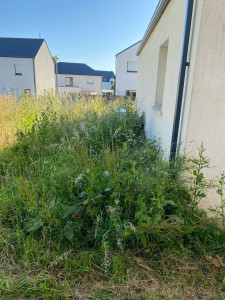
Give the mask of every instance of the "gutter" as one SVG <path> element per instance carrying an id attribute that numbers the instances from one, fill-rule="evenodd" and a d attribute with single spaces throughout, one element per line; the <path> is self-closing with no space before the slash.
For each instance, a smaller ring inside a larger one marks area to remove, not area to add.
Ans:
<path id="1" fill-rule="evenodd" d="M 170 152 L 170 161 L 171 161 L 175 158 L 177 150 L 178 138 L 179 129 L 180 125 L 181 110 L 183 101 L 184 86 L 186 74 L 186 68 L 190 66 L 190 62 L 187 62 L 187 58 L 188 54 L 190 38 L 190 34 L 192 22 L 193 8 L 194 0 L 187 0 L 186 19 L 185 28 L 184 30 L 183 45 L 181 61 L 179 79 L 177 97 L 173 126 L 171 145 Z"/>

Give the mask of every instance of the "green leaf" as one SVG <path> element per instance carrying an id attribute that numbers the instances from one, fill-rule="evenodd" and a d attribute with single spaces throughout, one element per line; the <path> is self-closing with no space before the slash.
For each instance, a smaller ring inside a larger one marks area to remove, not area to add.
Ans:
<path id="1" fill-rule="evenodd" d="M 165 201 L 166 205 L 171 204 L 169 205 L 176 206 L 176 203 L 175 202 L 171 200 L 167 200 L 166 203 Z"/>
<path id="2" fill-rule="evenodd" d="M 28 232 L 34 232 L 40 228 L 42 224 L 41 223 L 40 219 L 37 217 L 36 218 L 32 220 L 32 221 L 28 223 L 27 227 L 29 227 L 28 230 Z"/>
<path id="3" fill-rule="evenodd" d="M 196 195 L 201 198 L 205 198 L 207 196 L 205 195 L 207 194 L 203 193 L 200 192 Z"/>
<path id="4" fill-rule="evenodd" d="M 202 181 L 203 177 L 203 173 L 199 173 L 201 174 L 197 175 L 196 182 L 199 183 Z"/>
<path id="5" fill-rule="evenodd" d="M 144 233 L 139 233 L 139 235 L 138 235 L 140 240 L 141 240 L 142 243 L 144 247 L 147 245 L 147 241 Z"/>
<path id="6" fill-rule="evenodd" d="M 73 213 L 78 213 L 79 211 L 79 209 L 77 205 L 69 206 L 65 205 L 62 209 L 62 218 L 64 219 L 66 218 Z"/>
<path id="7" fill-rule="evenodd" d="M 156 220 L 160 222 L 162 218 L 163 217 L 159 214 L 156 215 Z"/>
<path id="8" fill-rule="evenodd" d="M 64 233 L 66 238 L 71 241 L 72 240 L 74 236 L 74 232 L 72 227 L 71 227 L 67 229 L 66 229 Z"/>
<path id="9" fill-rule="evenodd" d="M 217 195 L 218 194 L 221 196 L 223 196 L 223 192 L 222 189 L 218 189 L 217 191 Z"/>

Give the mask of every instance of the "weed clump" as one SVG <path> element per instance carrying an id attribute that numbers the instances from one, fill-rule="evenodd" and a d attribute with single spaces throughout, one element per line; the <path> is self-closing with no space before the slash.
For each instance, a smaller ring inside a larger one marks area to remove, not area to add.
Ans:
<path id="1" fill-rule="evenodd" d="M 51 268 L 60 265 L 72 251 L 96 251 L 100 254 L 99 263 L 107 273 L 117 263 L 115 258 L 111 258 L 111 251 L 118 251 L 123 255 L 128 251 L 141 255 L 155 257 L 180 253 L 192 256 L 213 255 L 225 256 L 225 236 L 224 229 L 218 225 L 197 205 L 208 187 L 201 170 L 208 165 L 201 150 L 200 158 L 192 161 L 193 168 L 185 157 L 179 157 L 171 164 L 165 158 L 158 141 L 145 139 L 143 121 L 135 112 L 135 104 L 131 101 L 114 101 L 106 102 L 101 99 L 88 101 L 80 99 L 79 102 L 59 103 L 50 102 L 31 119 L 24 127 L 17 126 L 17 141 L 0 152 L 0 221 L 1 231 L 0 248 L 2 261 L 8 257 L 22 261 L 25 265 L 36 264 Z M 180 175 L 184 170 L 192 173 L 191 181 Z M 126 114 L 122 114 L 120 108 L 126 108 Z"/>

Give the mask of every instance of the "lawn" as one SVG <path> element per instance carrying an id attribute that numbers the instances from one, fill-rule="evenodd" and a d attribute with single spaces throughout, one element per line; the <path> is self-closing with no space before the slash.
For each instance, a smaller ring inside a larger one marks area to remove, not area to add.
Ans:
<path id="1" fill-rule="evenodd" d="M 143 128 L 144 117 L 136 115 L 135 102 L 126 98 L 108 100 L 100 99 L 63 99 L 51 98 L 36 100 L 29 98 L 15 99 L 3 96 L 0 100 L 0 282 L 0 299 L 214 299 L 225 299 L 225 233 L 223 219 L 220 224 L 197 205 L 204 199 L 207 188 L 211 185 L 204 177 L 202 170 L 208 166 L 208 159 L 204 157 L 204 148 L 202 147 L 197 158 L 177 157 L 176 161 L 170 162 L 166 159 L 159 140 L 146 140 Z M 223 196 L 223 183 L 218 193 Z M 121 108 L 126 109 L 124 114 Z"/>

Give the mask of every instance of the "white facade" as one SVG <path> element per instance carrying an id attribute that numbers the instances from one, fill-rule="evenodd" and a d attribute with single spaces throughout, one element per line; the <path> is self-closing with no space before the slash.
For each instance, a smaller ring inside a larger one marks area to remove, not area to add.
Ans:
<path id="1" fill-rule="evenodd" d="M 52 58 L 45 41 L 44 40 L 35 58 L 28 58 L 6 57 L 0 57 L 0 94 L 11 94 L 17 96 L 22 93 L 26 92 L 35 96 L 39 96 L 44 95 L 47 91 L 54 92 L 55 88 L 55 83 L 54 64 Z"/>
<path id="2" fill-rule="evenodd" d="M 70 89 L 74 87 L 75 88 L 80 88 L 81 90 L 81 92 L 88 93 L 94 93 L 98 95 L 101 95 L 102 93 L 102 77 L 100 76 L 96 76 L 78 75 L 74 75 L 58 74 L 58 85 L 60 89 L 63 87 L 70 88 Z M 73 85 L 66 85 L 66 81 L 69 82 L 69 79 L 67 78 L 72 78 L 72 82 L 70 83 Z"/>
<path id="3" fill-rule="evenodd" d="M 0 94 L 12 94 L 16 96 L 21 93 L 26 89 L 31 90 L 31 94 L 35 94 L 35 90 L 34 67 L 34 60 L 31 58 L 18 58 L 0 57 Z M 15 65 L 19 65 L 21 68 L 22 75 L 15 75 Z"/>
<path id="4" fill-rule="evenodd" d="M 73 96 L 81 93 L 81 88 L 77 87 L 58 87 L 58 92 L 59 96 Z"/>
<path id="5" fill-rule="evenodd" d="M 44 41 L 39 50 L 34 60 L 35 72 L 36 90 L 36 94 L 39 95 L 43 95 L 47 92 L 49 92 L 53 93 L 55 90 L 55 78 L 54 63 L 48 48 L 46 42 Z"/>
<path id="6" fill-rule="evenodd" d="M 138 64 L 138 60 L 137 51 L 139 47 L 140 43 L 141 42 L 139 42 L 121 52 L 116 55 L 116 64 L 115 68 L 116 72 L 116 86 L 115 90 L 116 92 L 116 96 L 125 96 L 127 91 L 136 91 L 137 89 L 137 84 Z"/>
<path id="7" fill-rule="evenodd" d="M 225 5 L 225 0 L 199 0 L 194 2 L 192 21 L 187 61 L 191 64 L 186 69 L 177 145 L 181 144 L 180 150 L 185 151 L 188 155 L 197 156 L 199 147 L 203 144 L 206 150 L 205 155 L 210 158 L 210 164 L 213 168 L 203 170 L 205 175 L 209 179 L 218 178 L 225 169 L 224 151 L 225 147 L 225 120 L 224 116 L 225 106 L 225 53 L 224 49 L 225 41 L 225 27 L 224 23 Z M 176 110 L 176 103 L 179 80 L 179 74 L 184 32 L 185 16 L 187 0 L 169 0 L 166 8 L 145 42 L 139 47 L 139 66 L 137 100 L 137 111 L 145 113 L 145 130 L 148 138 L 161 138 L 163 147 L 169 155 L 170 150 L 174 119 Z M 219 205 L 220 199 L 215 190 L 208 191 L 207 198 L 202 205 L 206 207 L 214 207 Z"/>
<path id="8" fill-rule="evenodd" d="M 170 149 L 176 100 L 181 56 L 186 6 L 186 0 L 172 0 L 168 5 L 156 27 L 154 29 L 150 37 L 147 41 L 139 56 L 138 90 L 137 91 L 137 109 L 141 115 L 143 111 L 145 114 L 145 129 L 146 135 L 149 139 L 156 137 L 161 139 L 163 149 L 169 154 Z M 163 50 L 163 45 L 167 45 L 167 58 L 165 72 L 163 81 L 160 71 L 164 71 L 160 67 L 160 63 L 163 63 L 163 58 L 161 50 Z M 162 100 L 161 104 L 156 102 L 160 102 L 160 96 Z M 161 82 L 163 86 L 158 85 Z"/>

